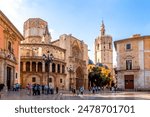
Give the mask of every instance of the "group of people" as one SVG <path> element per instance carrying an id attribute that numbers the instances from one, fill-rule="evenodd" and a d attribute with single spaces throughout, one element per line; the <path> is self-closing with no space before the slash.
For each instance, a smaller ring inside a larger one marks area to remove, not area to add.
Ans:
<path id="1" fill-rule="evenodd" d="M 102 89 L 102 90 L 104 89 L 96 86 L 92 86 L 94 87 L 89 87 L 89 91 L 90 91 L 94 94 L 98 92 Z"/>
<path id="2" fill-rule="evenodd" d="M 32 84 L 27 84 L 26 88 L 27 90 L 27 94 L 30 95 L 31 95 L 32 92 L 32 95 L 40 95 L 41 93 L 46 95 L 50 94 L 54 94 L 54 88 L 47 85 L 43 85 L 37 84 L 36 83 L 34 84 L 30 85 Z M 56 87 L 56 93 L 58 93 L 58 87 Z"/>
<path id="3" fill-rule="evenodd" d="M 13 86 L 13 91 L 17 91 L 21 88 L 19 83 L 15 83 Z"/>
<path id="4" fill-rule="evenodd" d="M 73 94 L 75 95 L 77 91 L 77 96 L 79 94 L 83 95 L 84 91 L 84 87 L 82 86 L 80 87 L 79 88 L 76 92 L 76 89 L 74 88 L 71 89 Z"/>

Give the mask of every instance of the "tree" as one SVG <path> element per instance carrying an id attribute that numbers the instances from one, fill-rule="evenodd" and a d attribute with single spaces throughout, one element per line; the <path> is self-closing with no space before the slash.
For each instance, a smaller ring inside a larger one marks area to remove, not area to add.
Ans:
<path id="1" fill-rule="evenodd" d="M 98 86 L 103 87 L 110 84 L 111 78 L 110 74 L 110 70 L 103 67 L 99 67 L 95 66 L 97 67 L 93 67 L 90 71 L 88 76 L 90 84 L 92 84 L 89 86 L 93 87 L 94 86 Z"/>

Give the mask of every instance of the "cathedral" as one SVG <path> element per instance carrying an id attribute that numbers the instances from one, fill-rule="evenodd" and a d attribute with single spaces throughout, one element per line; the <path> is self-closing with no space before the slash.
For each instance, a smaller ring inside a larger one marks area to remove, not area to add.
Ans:
<path id="1" fill-rule="evenodd" d="M 105 26 L 103 20 L 102 22 L 101 28 L 100 30 L 100 34 L 95 40 L 95 64 L 99 64 L 100 63 L 104 65 L 110 69 L 112 72 L 113 70 L 113 54 L 112 41 L 112 37 L 110 35 L 106 35 L 105 32 Z"/>
<path id="2" fill-rule="evenodd" d="M 52 38 L 51 35 L 48 29 L 48 23 L 42 19 L 38 18 L 29 18 L 24 24 L 24 31 L 23 33 L 25 40 L 21 42 L 20 51 L 20 82 L 24 88 L 28 83 L 32 84 L 36 83 L 39 84 L 44 85 L 46 84 L 53 88 L 58 87 L 61 89 L 67 90 L 71 88 L 75 88 L 77 89 L 82 86 L 86 89 L 88 86 L 88 72 L 87 68 L 88 62 L 88 46 L 82 41 L 78 39 L 70 34 L 69 35 L 65 34 L 61 35 L 58 40 L 52 41 L 51 42 Z"/>

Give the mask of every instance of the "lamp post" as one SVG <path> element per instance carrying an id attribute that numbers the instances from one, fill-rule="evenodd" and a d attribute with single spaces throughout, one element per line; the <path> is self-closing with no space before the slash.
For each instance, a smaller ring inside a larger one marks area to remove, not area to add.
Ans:
<path id="1" fill-rule="evenodd" d="M 48 67 L 48 71 L 47 74 L 48 72 L 47 81 L 47 85 L 49 88 L 49 77 L 50 63 L 52 63 L 54 59 L 54 57 L 52 53 L 51 55 L 49 51 L 47 51 L 47 55 L 45 54 L 44 53 L 42 57 L 45 62 L 46 63 L 47 63 Z"/>
<path id="2" fill-rule="evenodd" d="M 70 65 L 71 66 L 67 67 L 67 71 L 69 72 L 70 76 L 69 89 L 73 88 L 72 87 L 72 82 L 71 73 L 74 72 L 74 68 Z M 74 85 L 74 80 L 73 82 L 73 87 Z"/>

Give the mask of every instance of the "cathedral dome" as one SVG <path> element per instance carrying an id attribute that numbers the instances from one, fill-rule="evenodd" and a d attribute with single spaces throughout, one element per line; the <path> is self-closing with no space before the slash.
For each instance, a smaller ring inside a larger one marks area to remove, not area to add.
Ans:
<path id="1" fill-rule="evenodd" d="M 97 65 L 95 66 L 99 67 L 103 67 L 103 64 L 99 62 L 95 64 Z"/>
<path id="2" fill-rule="evenodd" d="M 106 69 L 109 69 L 107 65 L 102 66 Z"/>
<path id="3" fill-rule="evenodd" d="M 88 61 L 88 64 L 94 64 L 94 63 L 90 58 Z"/>
<path id="4" fill-rule="evenodd" d="M 109 69 L 108 66 L 98 62 L 97 64 L 96 62 L 96 66 L 99 67 L 104 67 L 105 69 Z"/>

